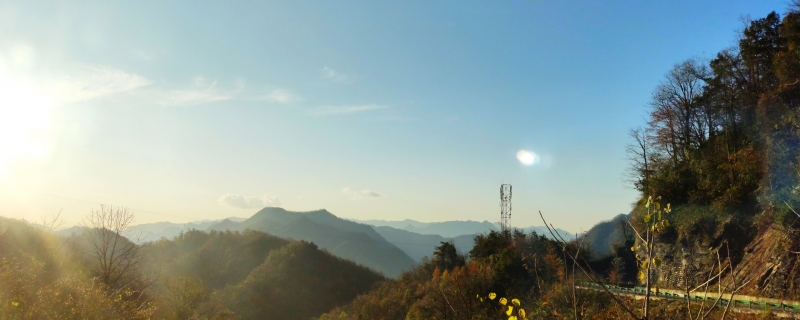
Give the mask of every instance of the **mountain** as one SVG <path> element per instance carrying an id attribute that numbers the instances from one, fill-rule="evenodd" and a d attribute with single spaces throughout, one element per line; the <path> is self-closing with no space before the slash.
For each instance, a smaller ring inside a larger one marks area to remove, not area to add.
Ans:
<path id="1" fill-rule="evenodd" d="M 291 242 L 281 238 L 258 231 L 204 231 L 191 230 L 169 240 L 164 239 L 143 245 L 142 250 L 147 257 L 146 270 L 160 275 L 153 292 L 159 292 L 168 298 L 162 309 L 181 311 L 180 304 L 188 304 L 196 310 L 211 312 L 228 309 L 243 319 L 309 319 L 333 307 L 346 303 L 384 279 L 381 275 L 361 265 L 339 258 L 311 243 L 300 241 Z M 160 314 L 153 318 L 196 319 L 205 317 L 191 317 L 191 313 Z M 216 317 L 208 316 L 207 319 L 230 319 L 222 316 Z M 310 304 L 296 303 L 299 301 L 314 301 Z"/>
<path id="2" fill-rule="evenodd" d="M 382 237 L 402 250 L 418 262 L 424 257 L 431 257 L 435 247 L 439 246 L 442 242 L 452 242 L 460 254 L 467 254 L 472 249 L 474 240 L 477 234 L 466 234 L 453 237 L 446 237 L 436 234 L 421 234 L 388 226 L 372 226 Z M 545 227 L 529 227 L 521 230 L 528 235 L 532 232 L 551 238 L 550 234 Z M 565 240 L 570 240 L 574 239 L 574 235 L 558 228 L 557 231 Z"/>
<path id="3" fill-rule="evenodd" d="M 390 277 L 397 277 L 403 272 L 411 269 L 417 263 L 408 254 L 388 241 L 377 232 L 371 226 L 339 218 L 325 210 L 319 210 L 307 212 L 294 212 L 274 207 L 268 207 L 261 210 L 251 217 L 241 222 L 237 222 L 230 220 L 224 220 L 209 226 L 208 230 L 237 230 L 242 231 L 247 229 L 261 231 L 281 237 L 311 242 L 339 257 L 351 260 L 381 272 Z"/>
<path id="4" fill-rule="evenodd" d="M 630 215 L 620 214 L 610 220 L 599 222 L 583 235 L 584 239 L 584 243 L 588 244 L 597 258 L 601 258 L 609 256 L 615 253 L 614 247 L 623 245 L 626 241 L 626 236 L 623 232 L 627 231 L 627 220 L 630 219 Z M 620 226 L 620 225 L 626 226 L 625 231 Z M 627 237 L 630 238 L 634 235 L 630 234 Z"/>
<path id="5" fill-rule="evenodd" d="M 552 236 L 548 230 L 545 226 L 531 226 L 522 229 L 524 233 L 529 234 L 532 232 L 536 232 L 538 235 L 542 235 L 548 238 L 552 238 Z M 575 239 L 576 235 L 567 231 L 562 229 L 557 228 L 554 230 L 562 239 L 569 241 Z"/>
<path id="6" fill-rule="evenodd" d="M 439 235 L 443 237 L 454 237 L 462 235 L 485 233 L 492 230 L 499 230 L 495 225 L 487 221 L 480 222 L 467 220 L 467 221 L 424 222 L 423 222 L 408 219 L 401 221 L 371 220 L 354 220 L 359 222 L 375 226 L 385 226 L 426 235 Z"/>
<path id="7" fill-rule="evenodd" d="M 402 250 L 412 258 L 417 261 L 421 261 L 423 257 L 431 257 L 436 247 L 443 242 L 453 241 L 459 253 L 466 254 L 472 247 L 472 243 L 475 235 L 464 235 L 454 238 L 446 238 L 439 235 L 425 235 L 386 226 L 375 226 L 374 228 L 382 237 Z"/>
<path id="8" fill-rule="evenodd" d="M 171 239 L 177 236 L 182 232 L 194 229 L 197 230 L 207 230 L 210 226 L 220 222 L 223 220 L 203 220 L 186 223 L 158 222 L 154 223 L 149 223 L 136 225 L 130 228 L 128 236 L 133 240 L 137 240 L 141 243 L 159 240 L 159 239 L 164 238 Z M 236 222 L 244 221 L 246 218 L 231 217 L 226 219 Z M 75 230 L 71 231 L 62 232 L 62 234 L 68 234 L 73 232 Z"/>
<path id="9" fill-rule="evenodd" d="M 466 235 L 482 234 L 487 233 L 492 230 L 500 230 L 499 224 L 486 221 L 481 222 L 468 220 L 464 221 L 424 222 L 415 221 L 415 220 L 406 219 L 401 221 L 373 220 L 352 220 L 354 221 L 378 227 L 388 227 L 412 232 L 423 235 L 438 235 L 445 238 L 451 238 Z M 545 226 L 531 226 L 520 229 L 526 234 L 534 231 L 547 237 L 552 237 Z M 567 231 L 561 229 L 557 229 L 559 234 L 567 240 L 575 239 L 575 235 Z"/>

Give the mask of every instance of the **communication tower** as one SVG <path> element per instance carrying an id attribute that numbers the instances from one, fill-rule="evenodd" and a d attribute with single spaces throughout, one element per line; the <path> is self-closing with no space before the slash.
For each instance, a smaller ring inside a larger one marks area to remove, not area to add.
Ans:
<path id="1" fill-rule="evenodd" d="M 512 195 L 512 186 L 509 184 L 501 184 L 500 191 L 500 197 L 501 217 L 500 224 L 503 231 L 507 230 L 509 227 L 509 221 L 511 217 L 511 211 L 512 207 L 511 203 Z"/>

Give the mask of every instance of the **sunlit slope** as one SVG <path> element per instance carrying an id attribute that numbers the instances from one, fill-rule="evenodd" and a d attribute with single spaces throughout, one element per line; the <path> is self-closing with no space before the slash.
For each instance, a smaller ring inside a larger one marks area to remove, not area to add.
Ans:
<path id="1" fill-rule="evenodd" d="M 307 319 L 317 316 L 335 306 L 341 305 L 349 302 L 358 295 L 365 292 L 383 277 L 351 262 L 331 255 L 318 249 L 316 245 L 305 242 L 294 242 L 271 253 L 264 263 L 260 265 L 240 284 L 226 289 L 224 294 L 225 300 L 230 302 L 230 308 L 245 319 Z"/>
<path id="2" fill-rule="evenodd" d="M 399 276 L 402 272 L 410 269 L 417 262 L 396 246 L 387 241 L 370 226 L 338 218 L 325 210 L 306 212 L 291 212 L 281 208 L 269 207 L 263 209 L 250 218 L 240 223 L 227 220 L 211 226 L 210 230 L 244 230 L 248 229 L 262 231 L 281 237 L 312 242 L 338 256 L 364 265 L 391 277 Z"/>
<path id="3" fill-rule="evenodd" d="M 308 319 L 336 306 L 349 302 L 357 295 L 365 292 L 375 283 L 384 279 L 381 275 L 367 268 L 319 249 L 316 245 L 301 241 L 293 242 L 258 231 L 214 231 L 206 232 L 193 230 L 182 234 L 172 240 L 165 239 L 147 244 L 143 247 L 148 258 L 148 270 L 160 274 L 155 290 L 169 291 L 169 282 L 178 279 L 193 278 L 213 293 L 212 297 L 244 319 Z"/>

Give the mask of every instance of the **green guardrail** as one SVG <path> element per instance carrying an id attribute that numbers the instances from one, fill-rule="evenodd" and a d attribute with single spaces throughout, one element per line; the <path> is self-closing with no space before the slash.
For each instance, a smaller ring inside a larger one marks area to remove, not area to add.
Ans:
<path id="1" fill-rule="evenodd" d="M 800 311 L 800 305 L 796 304 L 786 304 L 782 303 L 758 301 L 742 299 L 734 299 L 732 303 L 746 306 L 749 308 L 778 308 L 789 311 L 796 312 Z M 623 287 L 611 285 L 606 285 L 604 286 L 610 290 L 632 294 L 645 294 L 646 292 L 645 288 L 641 287 Z M 703 301 L 715 301 L 719 298 L 720 305 L 724 305 L 728 304 L 729 299 L 720 298 L 720 297 L 711 296 L 705 295 L 689 295 L 689 299 L 696 302 Z M 685 298 L 684 294 L 669 292 L 650 291 L 655 296 L 660 297 L 681 298 Z M 588 282 L 579 284 L 583 285 L 598 288 L 602 287 L 603 285 Z"/>

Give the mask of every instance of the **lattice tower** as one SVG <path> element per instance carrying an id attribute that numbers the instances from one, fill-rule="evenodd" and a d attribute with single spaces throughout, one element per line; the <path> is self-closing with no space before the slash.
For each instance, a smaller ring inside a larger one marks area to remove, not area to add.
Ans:
<path id="1" fill-rule="evenodd" d="M 507 230 L 509 227 L 509 221 L 511 217 L 512 203 L 511 204 L 512 194 L 512 186 L 509 184 L 501 184 L 500 191 L 500 197 L 501 217 L 500 224 L 502 230 Z"/>

